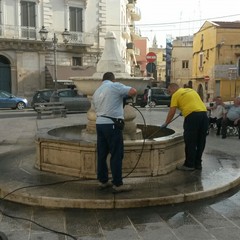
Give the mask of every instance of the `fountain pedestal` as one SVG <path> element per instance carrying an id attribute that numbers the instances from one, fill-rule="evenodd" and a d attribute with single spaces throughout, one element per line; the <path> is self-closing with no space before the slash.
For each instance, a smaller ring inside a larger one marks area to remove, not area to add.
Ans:
<path id="1" fill-rule="evenodd" d="M 96 145 L 96 141 L 92 140 L 90 141 L 82 140 L 80 136 L 87 125 L 75 125 L 50 129 L 38 133 L 36 138 L 37 156 L 36 167 L 41 170 L 86 179 L 96 179 L 97 164 L 96 155 L 97 157 Z M 146 140 L 124 140 L 124 146 L 123 175 L 126 175 L 134 169 L 130 176 L 131 177 L 152 177 L 168 173 L 174 170 L 177 164 L 184 162 L 184 143 L 182 134 L 178 133 L 171 129 L 166 129 L 165 131 L 161 131 L 158 126 L 147 126 L 147 133 L 144 125 L 137 125 L 137 128 L 143 133 Z M 154 133 L 154 140 L 147 139 Z"/>
<path id="2" fill-rule="evenodd" d="M 97 72 L 91 77 L 76 77 L 70 78 L 74 83 L 78 89 L 86 95 L 87 95 L 90 101 L 92 100 L 92 96 L 97 88 L 101 85 L 102 81 L 102 77 L 105 72 L 113 72 L 117 81 L 129 86 L 133 87 L 137 89 L 138 94 L 143 93 L 145 89 L 149 83 L 149 80 L 142 77 L 131 77 L 129 73 L 126 72 L 125 66 L 118 49 L 115 36 L 113 32 L 108 32 L 105 37 L 105 45 L 103 53 L 97 65 Z M 125 106 L 124 110 L 125 128 L 123 133 L 125 140 L 133 140 L 138 139 L 142 136 L 137 136 L 137 132 L 136 125 L 134 121 L 136 117 L 135 110 L 130 106 Z M 88 123 L 86 129 L 86 133 L 92 134 L 96 134 L 96 115 L 94 110 L 91 105 L 91 107 L 87 114 L 88 119 Z"/>

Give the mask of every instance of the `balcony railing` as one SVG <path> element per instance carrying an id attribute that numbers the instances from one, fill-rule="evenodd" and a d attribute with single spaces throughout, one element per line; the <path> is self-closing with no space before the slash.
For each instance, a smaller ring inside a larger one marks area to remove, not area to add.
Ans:
<path id="1" fill-rule="evenodd" d="M 0 38 L 11 39 L 19 39 L 24 40 L 22 39 L 32 40 L 36 40 L 41 41 L 39 32 L 41 28 L 25 27 L 21 27 L 10 25 L 0 25 Z M 70 32 L 71 35 L 69 43 L 83 44 L 90 45 L 94 44 L 94 35 L 93 33 L 81 32 Z M 48 39 L 52 39 L 54 35 L 54 31 L 49 30 L 48 37 Z M 55 32 L 57 36 L 61 36 L 62 32 L 58 31 Z"/>
<path id="2" fill-rule="evenodd" d="M 131 9 L 131 16 L 134 21 L 139 21 L 141 18 L 141 12 L 139 8 L 135 6 L 135 7 Z"/>
<path id="3" fill-rule="evenodd" d="M 127 50 L 130 54 L 139 55 L 140 55 L 140 49 L 135 47 L 135 46 L 133 42 L 130 42 L 126 44 Z"/>
<path id="4" fill-rule="evenodd" d="M 127 7 L 131 9 L 132 8 L 135 6 L 136 2 L 136 0 L 128 0 L 128 2 Z"/>
<path id="5" fill-rule="evenodd" d="M 140 38 L 141 37 L 141 33 L 140 29 L 134 26 L 135 25 L 130 25 L 131 34 L 134 39 L 136 38 Z"/>
<path id="6" fill-rule="evenodd" d="M 124 26 L 123 28 L 122 26 L 122 34 L 125 39 L 130 39 L 130 28 L 128 26 Z"/>

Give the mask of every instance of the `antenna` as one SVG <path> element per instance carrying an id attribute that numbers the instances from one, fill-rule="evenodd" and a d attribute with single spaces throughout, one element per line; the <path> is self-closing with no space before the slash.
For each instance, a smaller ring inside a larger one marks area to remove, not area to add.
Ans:
<path id="1" fill-rule="evenodd" d="M 201 6 L 200 0 L 198 0 L 198 4 L 199 14 L 199 19 L 202 19 L 202 15 Z M 202 23 L 200 21 L 199 24 L 199 28 L 200 28 Z"/>
<path id="2" fill-rule="evenodd" d="M 179 36 L 181 36 L 181 28 L 182 24 L 181 26 L 182 20 L 182 10 L 180 13 L 179 26 Z"/>

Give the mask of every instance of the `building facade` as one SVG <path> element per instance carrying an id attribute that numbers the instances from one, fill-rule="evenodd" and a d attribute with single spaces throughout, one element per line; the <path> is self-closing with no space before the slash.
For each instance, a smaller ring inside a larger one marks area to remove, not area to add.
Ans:
<path id="1" fill-rule="evenodd" d="M 221 95 L 224 101 L 228 101 L 239 95 L 240 91 L 240 81 L 239 77 L 240 69 L 240 46 L 239 42 L 240 34 L 240 22 L 223 22 L 213 21 L 215 22 L 206 21 L 200 29 L 194 36 L 193 47 L 193 67 L 192 76 L 195 88 L 201 93 L 202 93 L 204 101 L 211 101 L 214 96 Z"/>
<path id="2" fill-rule="evenodd" d="M 137 0 L 27 0 L 0 0 L 0 89 L 5 90 L 17 95 L 26 97 L 30 99 L 34 91 L 38 89 L 53 87 L 55 78 L 59 84 L 67 78 L 73 76 L 90 76 L 94 73 L 96 65 L 101 55 L 104 44 L 104 38 L 107 31 L 114 31 L 116 36 L 121 55 L 129 73 L 136 64 L 135 51 L 133 44 L 133 39 L 141 36 L 135 27 L 135 21 L 140 20 L 141 16 L 140 10 L 136 6 Z M 43 28 L 48 31 L 48 35 L 43 43 L 39 31 Z M 62 34 L 65 30 L 70 34 L 67 42 L 62 39 Z M 54 36 L 57 41 L 55 45 L 56 50 L 56 54 L 54 57 Z"/>
<path id="3" fill-rule="evenodd" d="M 156 65 L 156 69 L 153 74 L 153 78 L 154 78 L 157 85 L 167 86 L 166 85 L 166 49 L 161 46 L 158 46 L 156 36 L 153 38 L 153 42 L 152 45 L 149 49 L 149 52 L 153 52 L 156 54 L 157 58 L 155 62 L 153 63 Z"/>
<path id="4" fill-rule="evenodd" d="M 181 86 L 189 86 L 189 82 L 192 81 L 192 61 L 193 41 L 193 36 L 180 36 L 182 37 L 177 37 L 174 41 L 173 39 L 172 47 L 172 51 L 171 72 L 171 81 L 177 83 Z"/>

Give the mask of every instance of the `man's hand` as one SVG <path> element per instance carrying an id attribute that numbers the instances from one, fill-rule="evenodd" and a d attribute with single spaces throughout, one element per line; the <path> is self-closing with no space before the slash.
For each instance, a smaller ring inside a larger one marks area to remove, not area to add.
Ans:
<path id="1" fill-rule="evenodd" d="M 240 118 L 239 118 L 234 121 L 234 125 L 238 125 L 238 121 L 240 121 Z"/>
<path id="2" fill-rule="evenodd" d="M 165 128 L 169 125 L 165 123 L 161 125 L 160 128 Z"/>

